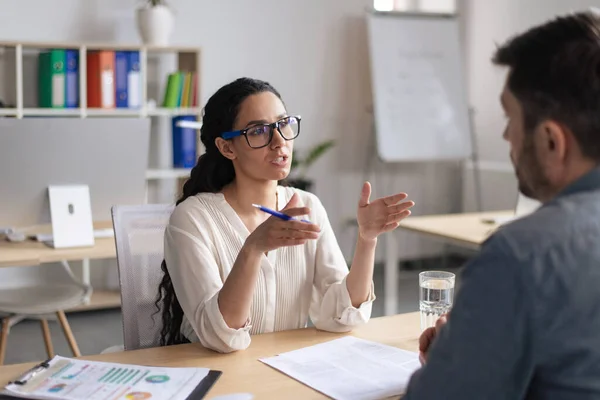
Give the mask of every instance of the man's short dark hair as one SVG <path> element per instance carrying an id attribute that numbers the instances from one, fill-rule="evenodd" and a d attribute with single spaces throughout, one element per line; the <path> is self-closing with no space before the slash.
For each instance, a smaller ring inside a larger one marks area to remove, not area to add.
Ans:
<path id="1" fill-rule="evenodd" d="M 555 121 L 570 130 L 574 135 L 584 155 L 600 163 L 600 15 L 590 11 L 563 16 L 536 27 L 511 39 L 497 50 L 492 61 L 497 65 L 509 67 L 507 86 L 520 102 L 524 112 L 524 122 L 526 131 L 532 131 L 541 121 L 549 119 Z"/>

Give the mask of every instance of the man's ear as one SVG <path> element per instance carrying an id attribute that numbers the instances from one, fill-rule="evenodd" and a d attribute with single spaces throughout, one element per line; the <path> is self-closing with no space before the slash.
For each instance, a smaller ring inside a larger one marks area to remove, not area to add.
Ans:
<path id="1" fill-rule="evenodd" d="M 231 142 L 220 137 L 215 139 L 215 144 L 223 156 L 231 160 L 233 160 L 237 158 L 237 156 Z"/>
<path id="2" fill-rule="evenodd" d="M 542 149 L 553 158 L 557 160 L 562 160 L 566 157 L 567 151 L 568 136 L 569 132 L 566 131 L 564 126 L 554 121 L 548 120 L 543 122 L 539 125 L 538 129 L 540 144 Z"/>

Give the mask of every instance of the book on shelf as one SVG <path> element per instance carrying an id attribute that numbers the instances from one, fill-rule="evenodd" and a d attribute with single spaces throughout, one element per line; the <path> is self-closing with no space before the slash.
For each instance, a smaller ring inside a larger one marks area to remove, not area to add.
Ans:
<path id="1" fill-rule="evenodd" d="M 196 73 L 192 73 L 192 89 L 190 103 L 192 107 L 198 107 L 198 78 Z"/>
<path id="2" fill-rule="evenodd" d="M 140 65 L 140 55 L 139 51 L 127 51 L 127 79 L 128 101 L 128 108 L 140 108 L 142 104 L 142 79 Z"/>
<path id="3" fill-rule="evenodd" d="M 181 100 L 180 102 L 180 106 L 185 108 L 190 107 L 189 96 L 190 96 L 191 88 L 191 80 L 192 78 L 191 73 L 187 72 L 184 75 Z"/>
<path id="4" fill-rule="evenodd" d="M 117 108 L 128 108 L 128 92 L 127 88 L 128 70 L 128 66 L 127 53 L 123 51 L 115 51 L 115 83 L 116 99 L 115 103 Z"/>
<path id="5" fill-rule="evenodd" d="M 40 107 L 51 108 L 65 108 L 65 103 L 66 80 L 65 77 L 65 50 L 61 49 L 53 49 L 39 54 L 38 61 L 38 103 Z"/>
<path id="6" fill-rule="evenodd" d="M 180 83 L 181 75 L 178 73 L 172 73 L 168 75 L 167 85 L 163 102 L 163 107 L 170 108 L 174 108 L 178 107 L 179 92 L 180 88 Z"/>
<path id="7" fill-rule="evenodd" d="M 91 108 L 114 108 L 116 95 L 115 88 L 115 51 L 100 50 L 87 53 L 87 105 Z"/>
<path id="8" fill-rule="evenodd" d="M 75 108 L 79 107 L 79 50 L 67 49 L 65 52 L 65 93 L 65 108 Z"/>
<path id="9" fill-rule="evenodd" d="M 115 76 L 116 108 L 139 108 L 141 105 L 141 78 L 139 62 L 139 52 L 135 51 L 115 51 Z"/>
<path id="10" fill-rule="evenodd" d="M 166 108 L 186 108 L 197 107 L 197 75 L 195 72 L 183 71 L 176 71 L 168 75 L 165 93 L 162 105 Z"/>

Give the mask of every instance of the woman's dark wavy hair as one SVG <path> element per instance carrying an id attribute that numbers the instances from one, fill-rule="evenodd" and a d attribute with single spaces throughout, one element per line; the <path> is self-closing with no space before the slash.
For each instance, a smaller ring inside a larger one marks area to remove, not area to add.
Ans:
<path id="1" fill-rule="evenodd" d="M 205 153 L 199 157 L 196 165 L 191 171 L 190 178 L 184 183 L 182 195 L 175 204 L 178 205 L 191 196 L 204 192 L 217 193 L 236 178 L 233 163 L 222 155 L 216 146 L 215 141 L 222 133 L 233 130 L 241 105 L 245 99 L 252 95 L 264 92 L 271 92 L 281 99 L 280 95 L 275 88 L 267 82 L 249 78 L 240 78 L 220 88 L 208 101 L 204 109 L 200 139 L 205 148 Z M 165 346 L 189 342 L 181 333 L 180 329 L 184 314 L 175 292 L 165 259 L 160 266 L 164 274 L 158 289 L 158 294 L 155 304 L 157 308 L 157 312 L 162 311 L 162 327 L 160 333 L 160 345 Z"/>

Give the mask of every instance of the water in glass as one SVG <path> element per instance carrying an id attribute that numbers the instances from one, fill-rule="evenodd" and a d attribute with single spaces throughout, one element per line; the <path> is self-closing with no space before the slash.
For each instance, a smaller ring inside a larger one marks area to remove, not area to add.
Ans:
<path id="1" fill-rule="evenodd" d="M 454 274 L 438 271 L 427 271 L 420 274 L 420 303 L 421 325 L 421 330 L 434 326 L 438 318 L 442 315 L 450 311 L 452 305 L 454 293 Z"/>

